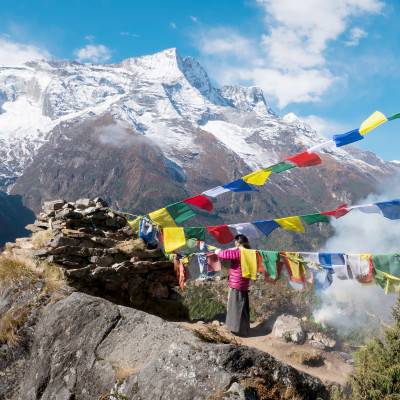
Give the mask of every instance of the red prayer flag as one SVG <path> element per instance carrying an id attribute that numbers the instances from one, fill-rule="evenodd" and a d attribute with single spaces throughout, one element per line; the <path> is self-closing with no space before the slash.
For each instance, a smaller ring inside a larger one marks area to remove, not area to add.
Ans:
<path id="1" fill-rule="evenodd" d="M 346 210 L 347 204 L 344 204 L 338 208 L 337 209 L 332 211 L 322 212 L 321 214 L 335 217 L 337 219 L 345 215 L 350 211 Z"/>
<path id="2" fill-rule="evenodd" d="M 227 225 L 222 225 L 220 226 L 214 226 L 206 227 L 206 229 L 218 242 L 222 244 L 226 244 L 234 240 L 234 237 L 232 233 Z"/>
<path id="3" fill-rule="evenodd" d="M 322 161 L 318 155 L 314 153 L 309 153 L 306 151 L 304 152 L 288 158 L 284 159 L 284 161 L 290 161 L 294 163 L 299 167 L 306 167 L 316 165 L 318 165 L 322 163 Z"/>
<path id="4" fill-rule="evenodd" d="M 259 252 L 257 250 L 256 254 L 257 260 L 257 272 L 265 273 L 265 269 L 263 265 L 263 259 Z"/>
<path id="5" fill-rule="evenodd" d="M 196 206 L 200 208 L 211 212 L 213 209 L 213 205 L 211 201 L 203 195 L 197 195 L 195 196 L 182 201 L 185 203 L 188 203 Z"/>

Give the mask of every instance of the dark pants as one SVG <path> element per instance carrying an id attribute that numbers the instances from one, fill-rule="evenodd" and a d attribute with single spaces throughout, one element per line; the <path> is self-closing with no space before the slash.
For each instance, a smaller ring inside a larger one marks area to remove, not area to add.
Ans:
<path id="1" fill-rule="evenodd" d="M 226 323 L 226 328 L 230 331 L 234 333 L 243 334 L 247 334 L 250 328 L 249 309 L 249 305 L 248 292 L 230 288 L 229 291 L 227 312 Z"/>

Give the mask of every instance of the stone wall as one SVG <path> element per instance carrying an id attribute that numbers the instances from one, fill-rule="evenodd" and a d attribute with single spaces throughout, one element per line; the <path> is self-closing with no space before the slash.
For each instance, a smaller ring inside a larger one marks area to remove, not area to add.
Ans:
<path id="1" fill-rule="evenodd" d="M 173 290 L 178 282 L 173 270 L 173 264 L 166 260 L 162 250 L 149 248 L 143 240 L 137 237 L 137 232 L 128 225 L 126 217 L 119 213 L 110 211 L 106 203 L 100 198 L 93 199 L 81 199 L 75 202 L 69 202 L 58 200 L 44 203 L 42 211 L 33 224 L 26 227 L 34 233 L 31 237 L 19 239 L 14 244 L 8 243 L 7 248 L 15 253 L 24 255 L 59 265 L 71 285 L 84 292 L 106 298 L 117 303 L 131 306 L 153 312 L 162 316 L 181 317 L 187 313 L 180 301 L 180 295 Z"/>

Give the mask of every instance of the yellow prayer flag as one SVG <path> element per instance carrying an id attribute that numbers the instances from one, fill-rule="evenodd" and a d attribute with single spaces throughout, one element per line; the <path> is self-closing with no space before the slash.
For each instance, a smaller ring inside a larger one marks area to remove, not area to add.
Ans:
<path id="1" fill-rule="evenodd" d="M 261 169 L 243 177 L 242 179 L 246 182 L 250 184 L 259 185 L 264 185 L 264 184 L 268 177 L 271 173 L 271 171 L 265 171 Z"/>
<path id="2" fill-rule="evenodd" d="M 362 123 L 359 129 L 359 133 L 362 135 L 378 126 L 379 125 L 384 122 L 388 120 L 387 119 L 381 112 L 377 111 L 374 113 L 367 119 Z"/>
<path id="3" fill-rule="evenodd" d="M 174 228 L 163 228 L 163 236 L 165 252 L 169 253 L 185 245 L 186 244 L 186 240 L 184 232 L 184 228 L 176 227 Z"/>
<path id="4" fill-rule="evenodd" d="M 241 262 L 242 276 L 246 278 L 250 278 L 251 279 L 256 280 L 257 268 L 257 254 L 256 250 L 251 250 L 245 249 L 241 247 L 240 249 L 241 255 Z"/>
<path id="5" fill-rule="evenodd" d="M 165 208 L 158 210 L 151 213 L 149 215 L 150 218 L 153 222 L 162 227 L 177 227 L 177 226 L 171 216 L 168 212 L 166 208 Z"/>
<path id="6" fill-rule="evenodd" d="M 285 253 L 291 268 L 293 278 L 299 281 L 303 278 L 305 273 L 305 269 L 303 263 L 299 261 L 299 254 L 295 252 L 287 252 Z"/>
<path id="7" fill-rule="evenodd" d="M 128 220 L 127 222 L 130 227 L 137 232 L 139 231 L 140 221 L 140 217 L 138 217 L 134 220 L 130 221 Z"/>
<path id="8" fill-rule="evenodd" d="M 395 294 L 395 293 L 399 294 L 400 292 L 400 279 L 386 273 L 383 273 L 386 278 L 387 278 L 385 294 Z"/>
<path id="9" fill-rule="evenodd" d="M 305 231 L 304 227 L 299 217 L 297 216 L 293 216 L 295 217 L 290 217 L 279 219 L 275 219 L 276 222 L 282 227 L 287 230 L 294 231 L 296 231 L 304 233 Z"/>

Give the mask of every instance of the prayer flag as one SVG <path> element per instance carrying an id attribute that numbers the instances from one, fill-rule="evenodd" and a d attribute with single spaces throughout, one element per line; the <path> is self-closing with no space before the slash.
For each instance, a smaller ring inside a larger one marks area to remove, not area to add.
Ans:
<path id="1" fill-rule="evenodd" d="M 267 170 L 278 174 L 279 173 L 292 168 L 296 167 L 296 164 L 286 163 L 282 161 L 283 162 L 281 162 L 270 167 Z"/>
<path id="2" fill-rule="evenodd" d="M 243 234 L 249 238 L 258 238 L 260 237 L 256 229 L 252 223 L 241 223 L 237 224 L 230 224 L 229 227 L 234 228 L 236 229 L 239 234 Z"/>
<path id="3" fill-rule="evenodd" d="M 382 255 L 372 255 L 372 260 L 374 269 L 391 275 L 395 277 L 400 278 L 400 254 L 384 254 Z"/>
<path id="4" fill-rule="evenodd" d="M 134 220 L 128 220 L 127 222 L 130 227 L 137 232 L 139 231 L 140 223 L 140 217 L 138 217 Z"/>
<path id="5" fill-rule="evenodd" d="M 350 211 L 346 209 L 347 205 L 348 204 L 344 204 L 335 210 L 324 212 L 321 213 L 321 214 L 335 217 L 337 219 L 345 215 Z"/>
<path id="6" fill-rule="evenodd" d="M 299 167 L 305 167 L 322 164 L 322 162 L 320 158 L 317 154 L 313 153 L 309 153 L 306 151 L 304 152 L 288 158 L 284 159 L 284 161 L 290 161 L 294 163 Z"/>
<path id="7" fill-rule="evenodd" d="M 240 249 L 241 257 L 241 262 L 242 276 L 245 278 L 249 278 L 255 280 L 256 280 L 257 276 L 257 252 L 258 251 L 254 250 L 245 249 L 241 247 Z"/>
<path id="8" fill-rule="evenodd" d="M 151 213 L 149 215 L 150 218 L 153 222 L 162 227 L 177 227 L 177 226 L 171 216 L 168 212 L 166 208 L 165 208 L 158 210 Z"/>
<path id="9" fill-rule="evenodd" d="M 359 131 L 360 134 L 363 135 L 367 132 L 373 129 L 379 125 L 387 120 L 387 118 L 381 113 L 382 112 L 376 111 L 368 118 L 361 124 Z"/>
<path id="10" fill-rule="evenodd" d="M 379 202 L 375 203 L 379 208 L 382 212 L 382 213 L 385 217 L 393 220 L 394 219 L 400 219 L 400 199 L 395 199 L 397 200 L 393 200 L 386 202 Z"/>
<path id="11" fill-rule="evenodd" d="M 184 203 L 188 203 L 210 212 L 213 210 L 213 205 L 211 201 L 204 196 L 202 195 L 196 195 L 198 196 L 191 197 L 185 200 L 183 200 Z"/>
<path id="12" fill-rule="evenodd" d="M 196 239 L 200 241 L 205 241 L 205 228 L 201 227 L 191 227 L 189 228 L 184 228 L 185 237 L 188 239 Z"/>
<path id="13" fill-rule="evenodd" d="M 196 215 L 187 205 L 182 202 L 178 202 L 173 204 L 172 204 L 165 207 L 168 212 L 175 222 L 179 224 Z"/>
<path id="14" fill-rule="evenodd" d="M 260 250 L 258 251 L 262 258 L 265 271 L 269 278 L 273 279 L 274 281 L 277 277 L 277 263 L 280 259 L 280 255 L 278 251 L 268 251 Z"/>
<path id="15" fill-rule="evenodd" d="M 286 257 L 286 258 L 291 270 L 291 279 L 297 280 L 298 281 L 305 282 L 304 273 L 305 275 L 305 269 L 303 264 L 299 257 L 299 254 L 295 252 L 286 252 L 284 253 Z"/>
<path id="16" fill-rule="evenodd" d="M 212 226 L 206 227 L 206 229 L 218 242 L 222 244 L 226 244 L 235 239 L 234 238 L 234 237 L 229 229 L 230 228 L 226 225 L 223 225 L 219 226 Z"/>
<path id="17" fill-rule="evenodd" d="M 275 229 L 279 227 L 279 224 L 273 220 L 266 220 L 262 221 L 258 221 L 251 223 L 253 224 L 266 236 L 267 236 Z"/>
<path id="18" fill-rule="evenodd" d="M 236 180 L 222 186 L 223 188 L 228 189 L 231 191 L 236 192 L 253 191 L 257 191 L 259 190 L 252 187 L 246 182 L 242 179 L 241 178 Z"/>
<path id="19" fill-rule="evenodd" d="M 335 141 L 334 140 L 330 140 L 322 143 L 317 144 L 308 149 L 307 152 L 311 154 L 312 153 L 316 151 L 317 151 L 331 147 L 335 145 Z"/>
<path id="20" fill-rule="evenodd" d="M 323 269 L 318 271 L 313 271 L 313 276 L 316 289 L 318 291 L 327 289 L 332 283 L 333 282 L 333 278 L 332 271 L 327 269 Z"/>
<path id="21" fill-rule="evenodd" d="M 313 214 L 305 215 L 301 215 L 300 218 L 301 218 L 309 225 L 319 222 L 329 223 L 329 219 L 327 216 L 320 213 L 315 213 Z"/>
<path id="22" fill-rule="evenodd" d="M 282 227 L 287 230 L 294 231 L 303 232 L 304 234 L 305 230 L 304 227 L 301 222 L 301 221 L 298 216 L 293 216 L 295 217 L 290 217 L 279 219 L 275 219 L 276 222 Z"/>
<path id="23" fill-rule="evenodd" d="M 268 177 L 271 173 L 271 171 L 266 171 L 262 169 L 257 171 L 256 171 L 242 178 L 244 181 L 250 184 L 259 185 L 264 185 Z"/>
<path id="24" fill-rule="evenodd" d="M 163 228 L 163 237 L 165 252 L 169 253 L 185 245 L 186 244 L 186 240 L 184 232 L 184 228 L 175 227 L 171 228 L 167 227 L 169 228 Z"/>
<path id="25" fill-rule="evenodd" d="M 399 294 L 400 292 L 400 279 L 385 273 L 384 274 L 387 279 L 386 284 L 385 294 Z"/>
<path id="26" fill-rule="evenodd" d="M 364 205 L 360 205 L 347 207 L 346 209 L 349 211 L 356 209 L 364 213 L 370 214 L 371 213 L 377 213 L 382 214 L 382 213 L 379 207 L 375 204 L 368 204 Z"/>
<path id="27" fill-rule="evenodd" d="M 356 129 L 346 133 L 338 135 L 334 135 L 333 138 L 336 144 L 336 147 L 339 147 L 364 139 L 364 136 L 361 135 L 358 129 Z"/>
<path id="28" fill-rule="evenodd" d="M 391 121 L 395 119 L 400 118 L 400 113 L 395 113 L 397 114 L 394 114 L 390 117 L 388 117 L 388 121 Z"/>
<path id="29" fill-rule="evenodd" d="M 222 187 L 222 186 L 218 186 L 214 188 L 213 188 L 202 193 L 204 195 L 206 195 L 212 197 L 216 197 L 219 195 L 231 191 L 228 189 Z"/>

